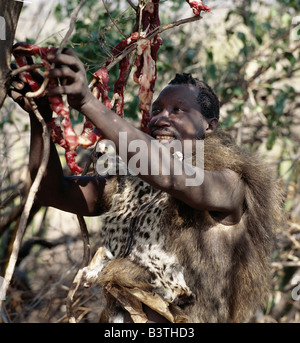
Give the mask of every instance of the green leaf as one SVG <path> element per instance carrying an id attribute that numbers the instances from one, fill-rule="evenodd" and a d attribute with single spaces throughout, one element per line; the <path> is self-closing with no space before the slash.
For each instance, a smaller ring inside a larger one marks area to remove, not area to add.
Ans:
<path id="1" fill-rule="evenodd" d="M 285 51 L 284 56 L 290 63 L 292 67 L 293 66 L 295 65 L 297 61 L 293 54 L 290 52 L 286 52 Z"/>
<path id="2" fill-rule="evenodd" d="M 243 96 L 244 92 L 242 88 L 238 86 L 235 86 L 234 88 L 233 86 L 232 95 L 235 95 L 239 97 Z"/>
<path id="3" fill-rule="evenodd" d="M 54 15 L 57 21 L 59 22 L 63 20 L 62 8 L 61 4 L 57 4 L 54 10 Z"/>
<path id="4" fill-rule="evenodd" d="M 281 23 L 285 25 L 290 25 L 291 21 L 291 17 L 289 13 L 285 12 L 282 16 L 281 19 Z"/>
<path id="5" fill-rule="evenodd" d="M 227 22 L 230 18 L 232 14 L 237 14 L 237 11 L 235 10 L 230 10 L 227 14 L 226 19 L 225 17 L 225 22 Z"/>
<path id="6" fill-rule="evenodd" d="M 286 101 L 286 96 L 285 92 L 281 92 L 280 94 L 275 97 L 275 106 L 274 104 L 273 108 L 277 115 L 281 115 L 284 109 Z"/>
<path id="7" fill-rule="evenodd" d="M 268 137 L 266 143 L 266 148 L 269 150 L 271 150 L 273 147 L 275 143 L 276 139 L 276 134 L 274 130 L 273 130 Z"/>
<path id="8" fill-rule="evenodd" d="M 238 38 L 242 41 L 245 46 L 246 44 L 246 35 L 242 32 L 238 32 L 237 35 Z"/>

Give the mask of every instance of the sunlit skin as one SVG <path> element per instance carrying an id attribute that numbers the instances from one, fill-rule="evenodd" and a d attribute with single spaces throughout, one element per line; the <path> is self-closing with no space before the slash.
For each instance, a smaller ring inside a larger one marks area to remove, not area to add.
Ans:
<path id="1" fill-rule="evenodd" d="M 152 104 L 151 120 L 149 124 L 150 133 L 155 138 L 160 138 L 160 136 L 168 136 L 172 139 L 177 139 L 182 141 L 187 140 L 202 139 L 206 131 L 207 132 L 213 131 L 216 129 L 218 122 L 216 118 L 211 119 L 207 119 L 202 116 L 199 103 L 197 101 L 198 89 L 192 85 L 170 85 L 164 88 L 156 100 Z"/>

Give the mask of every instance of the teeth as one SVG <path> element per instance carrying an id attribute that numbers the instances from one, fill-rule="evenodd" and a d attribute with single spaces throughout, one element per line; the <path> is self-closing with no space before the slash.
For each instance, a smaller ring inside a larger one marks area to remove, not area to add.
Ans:
<path id="1" fill-rule="evenodd" d="M 173 138 L 172 136 L 166 136 L 158 135 L 157 134 L 156 139 L 161 140 L 165 139 L 169 140 Z"/>

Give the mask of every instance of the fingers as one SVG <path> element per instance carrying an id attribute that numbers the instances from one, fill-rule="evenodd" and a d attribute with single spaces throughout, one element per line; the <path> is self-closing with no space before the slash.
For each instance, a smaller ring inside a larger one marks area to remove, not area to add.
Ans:
<path id="1" fill-rule="evenodd" d="M 14 89 L 9 89 L 8 92 L 8 96 L 10 97 L 24 110 L 29 113 L 30 113 L 34 112 L 27 98 L 20 92 Z M 49 104 L 48 99 L 49 98 L 43 97 L 39 98 L 36 98 L 35 101 L 39 111 L 46 121 L 47 121 L 51 120 L 52 116 L 52 111 Z"/>
<path id="2" fill-rule="evenodd" d="M 11 83 L 12 87 L 20 91 L 24 88 L 24 83 L 22 81 L 18 80 L 13 80 Z"/>
<path id="3" fill-rule="evenodd" d="M 32 112 L 32 109 L 28 101 L 22 93 L 13 89 L 9 89 L 8 91 L 8 95 L 22 108 L 27 112 L 29 113 Z"/>
<path id="4" fill-rule="evenodd" d="M 50 96 L 62 95 L 63 94 L 72 95 L 79 94 L 83 87 L 85 87 L 84 79 L 82 74 L 81 73 L 77 73 L 72 70 L 69 68 L 57 68 L 49 71 L 44 74 L 50 78 L 54 78 L 55 79 L 60 78 L 61 82 L 61 86 L 58 86 L 54 88 L 48 88 L 46 93 Z"/>
<path id="5" fill-rule="evenodd" d="M 72 69 L 66 68 L 56 68 L 45 72 L 44 76 L 51 78 L 55 78 L 68 79 L 66 80 L 70 83 L 74 82 L 76 78 L 76 74 Z"/>
<path id="6" fill-rule="evenodd" d="M 31 88 L 28 83 L 23 82 L 18 76 L 13 77 L 10 82 L 12 87 L 16 90 L 23 95 L 24 95 L 28 92 L 31 91 Z"/>
<path id="7" fill-rule="evenodd" d="M 7 94 L 16 102 L 22 107 L 23 107 L 22 104 L 24 105 L 24 98 L 23 94 L 13 89 L 9 89 Z"/>
<path id="8" fill-rule="evenodd" d="M 74 71 L 76 72 L 80 71 L 84 71 L 84 69 L 83 65 L 76 55 L 73 51 L 72 49 L 64 49 L 62 53 L 58 55 L 54 54 L 50 54 L 48 57 L 48 60 L 53 63 L 54 63 L 59 66 L 64 65 L 68 66 L 70 68 Z"/>
<path id="9" fill-rule="evenodd" d="M 19 90 L 22 90 L 26 85 L 26 92 L 31 91 L 31 89 L 27 82 L 26 82 L 24 78 L 22 78 L 20 73 L 18 73 L 18 74 L 12 77 L 10 82 L 13 87 Z M 41 85 L 43 82 L 44 78 L 39 70 L 35 69 L 29 71 L 34 81 Z M 11 63 L 10 66 L 11 70 L 15 70 L 19 67 L 15 64 Z M 31 57 L 26 57 L 28 64 L 33 64 L 33 61 Z"/>
<path id="10" fill-rule="evenodd" d="M 87 86 L 87 82 L 86 78 L 85 69 L 82 63 L 75 54 L 72 49 L 64 49 L 61 54 L 50 54 L 48 58 L 50 62 L 55 64 L 56 68 L 48 71 L 45 74 L 46 77 L 57 79 L 58 77 L 61 81 L 61 85 L 54 88 L 48 88 L 46 93 L 50 96 L 55 96 L 65 94 L 72 96 L 78 95 L 79 97 L 83 96 L 82 92 Z M 62 66 L 66 66 L 65 68 Z"/>
<path id="11" fill-rule="evenodd" d="M 74 95 L 78 94 L 80 90 L 73 84 L 71 85 L 66 85 L 58 86 L 54 88 L 48 88 L 47 91 L 47 95 L 51 97 L 61 95 L 67 94 L 68 95 Z"/>

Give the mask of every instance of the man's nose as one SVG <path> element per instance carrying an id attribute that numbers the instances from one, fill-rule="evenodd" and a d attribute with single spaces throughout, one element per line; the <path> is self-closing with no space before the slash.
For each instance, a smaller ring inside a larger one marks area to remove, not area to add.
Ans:
<path id="1" fill-rule="evenodd" d="M 159 127 L 166 126 L 170 126 L 170 124 L 169 113 L 167 109 L 165 109 L 161 111 L 158 117 L 159 118 L 154 118 L 154 122 L 153 125 Z"/>
<path id="2" fill-rule="evenodd" d="M 161 127 L 166 126 L 170 126 L 170 121 L 168 116 L 166 115 L 162 115 L 158 117 L 154 122 L 154 126 Z"/>

